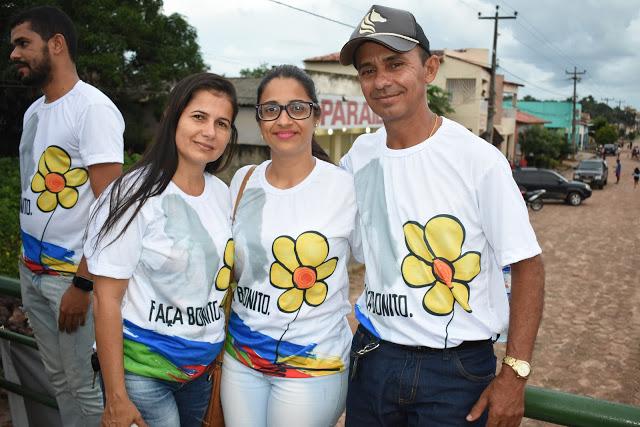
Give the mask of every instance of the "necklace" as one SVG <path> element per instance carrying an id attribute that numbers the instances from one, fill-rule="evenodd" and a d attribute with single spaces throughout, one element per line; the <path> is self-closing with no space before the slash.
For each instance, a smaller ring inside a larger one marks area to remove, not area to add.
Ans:
<path id="1" fill-rule="evenodd" d="M 434 133 L 437 125 L 439 116 L 437 115 L 435 115 L 434 123 L 430 133 L 427 139 L 431 138 L 431 135 L 432 137 Z"/>

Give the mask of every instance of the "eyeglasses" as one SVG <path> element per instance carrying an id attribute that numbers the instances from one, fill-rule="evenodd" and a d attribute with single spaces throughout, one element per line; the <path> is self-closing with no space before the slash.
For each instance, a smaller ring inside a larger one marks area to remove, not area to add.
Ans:
<path id="1" fill-rule="evenodd" d="M 257 116 L 262 121 L 273 121 L 279 118 L 283 110 L 285 110 L 291 119 L 298 120 L 303 120 L 310 117 L 314 109 L 318 108 L 318 105 L 312 102 L 294 101 L 286 105 L 282 105 L 272 102 L 256 105 Z"/>

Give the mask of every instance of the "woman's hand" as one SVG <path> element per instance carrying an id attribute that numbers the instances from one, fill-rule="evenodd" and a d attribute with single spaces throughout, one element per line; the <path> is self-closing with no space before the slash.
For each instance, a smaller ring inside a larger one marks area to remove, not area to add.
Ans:
<path id="1" fill-rule="evenodd" d="M 140 427 L 148 427 L 135 405 L 127 398 L 122 398 L 114 397 L 107 400 L 103 415 L 101 422 L 101 427 L 129 427 L 133 425 Z"/>

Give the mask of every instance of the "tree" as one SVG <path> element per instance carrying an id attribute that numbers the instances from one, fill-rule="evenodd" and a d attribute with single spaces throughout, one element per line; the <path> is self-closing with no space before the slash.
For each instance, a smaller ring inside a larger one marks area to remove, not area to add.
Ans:
<path id="1" fill-rule="evenodd" d="M 449 93 L 437 86 L 432 85 L 428 86 L 427 93 L 429 108 L 436 114 L 444 116 L 452 113 L 455 111 L 450 104 L 449 99 Z"/>
<path id="2" fill-rule="evenodd" d="M 570 148 L 563 135 L 554 130 L 547 129 L 542 126 L 532 126 L 519 135 L 519 140 L 524 153 L 530 166 L 541 167 L 553 167 L 557 166 L 562 158 L 570 152 Z"/>
<path id="3" fill-rule="evenodd" d="M 614 113 L 612 108 L 605 103 L 599 102 L 594 99 L 592 95 L 588 95 L 588 96 L 581 99 L 580 103 L 582 107 L 582 111 L 589 114 L 592 117 L 602 117 L 605 121 L 610 122 L 613 120 Z"/>
<path id="4" fill-rule="evenodd" d="M 522 100 L 524 101 L 539 102 L 539 100 L 530 95 L 525 95 L 523 99 Z"/>
<path id="5" fill-rule="evenodd" d="M 608 122 L 606 118 L 602 116 L 598 116 L 593 119 L 592 122 L 591 126 L 593 131 L 595 132 L 601 128 L 607 126 Z"/>
<path id="6" fill-rule="evenodd" d="M 595 133 L 595 137 L 596 143 L 602 145 L 615 143 L 618 137 L 618 133 L 616 127 L 608 124 L 598 129 Z"/>
<path id="7" fill-rule="evenodd" d="M 239 71 L 241 77 L 250 78 L 263 78 L 270 69 L 269 65 L 265 62 L 260 64 L 260 66 L 252 69 L 250 68 L 244 68 Z"/>
<path id="8" fill-rule="evenodd" d="M 157 120 L 161 113 L 166 96 L 175 82 L 189 74 L 206 70 L 197 41 L 196 31 L 178 13 L 167 16 L 162 13 L 163 0 L 95 0 L 88 2 L 64 0 L 11 0 L 0 7 L 0 27 L 9 32 L 8 23 L 9 17 L 18 11 L 40 4 L 56 5 L 68 14 L 74 22 L 78 36 L 78 56 L 76 64 L 81 79 L 96 86 L 108 95 L 120 109 L 126 121 L 125 140 L 127 147 L 141 149 L 152 135 L 142 119 L 145 111 L 153 111 Z M 10 52 L 8 43 L 3 43 L 0 49 L 0 77 L 4 87 L 0 87 L 0 98 L 11 100 L 0 103 L 0 130 L 12 152 L 3 154 L 16 154 L 18 137 L 21 130 L 22 114 L 37 93 L 20 85 L 7 61 Z"/>

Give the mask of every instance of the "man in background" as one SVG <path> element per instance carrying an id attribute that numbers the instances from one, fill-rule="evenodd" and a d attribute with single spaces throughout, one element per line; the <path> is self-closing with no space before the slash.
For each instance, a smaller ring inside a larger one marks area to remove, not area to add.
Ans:
<path id="1" fill-rule="evenodd" d="M 44 94 L 29 107 L 24 116 L 20 150 L 21 199 L 20 220 L 22 249 L 19 269 L 23 304 L 36 339 L 44 366 L 54 389 L 63 424 L 67 426 L 98 426 L 103 409 L 100 387 L 94 384 L 90 359 L 94 337 L 93 317 L 91 311 L 92 281 L 82 254 L 82 242 L 91 204 L 107 185 L 122 172 L 124 119 L 112 101 L 96 88 L 80 80 L 76 69 L 77 39 L 73 23 L 65 13 L 55 7 L 41 6 L 18 13 L 10 22 L 12 50 L 10 56 L 23 83 L 40 88 Z"/>

